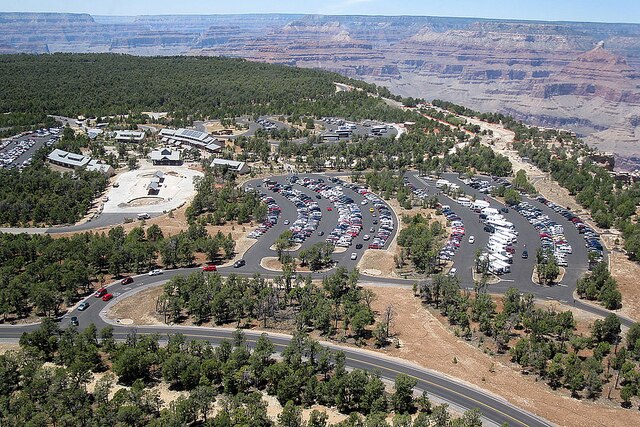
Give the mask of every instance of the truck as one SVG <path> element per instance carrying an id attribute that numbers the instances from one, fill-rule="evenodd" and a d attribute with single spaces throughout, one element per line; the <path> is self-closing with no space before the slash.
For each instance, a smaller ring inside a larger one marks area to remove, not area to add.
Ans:
<path id="1" fill-rule="evenodd" d="M 488 202 L 484 200 L 477 200 L 475 201 L 474 201 L 471 207 L 471 209 L 477 212 L 481 212 L 483 208 L 484 209 L 487 208 L 490 206 L 489 202 Z"/>
<path id="2" fill-rule="evenodd" d="M 138 214 L 137 215 L 137 219 L 140 220 L 150 219 L 150 215 L 147 213 L 140 213 Z"/>

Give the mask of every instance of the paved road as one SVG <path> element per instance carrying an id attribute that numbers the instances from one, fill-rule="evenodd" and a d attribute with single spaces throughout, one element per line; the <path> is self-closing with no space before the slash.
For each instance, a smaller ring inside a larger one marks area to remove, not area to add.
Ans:
<path id="1" fill-rule="evenodd" d="M 417 389 L 426 390 L 432 395 L 437 397 L 465 410 L 476 408 L 480 409 L 485 420 L 491 424 L 500 425 L 505 422 L 513 426 L 550 426 L 548 422 L 516 407 L 502 399 L 483 390 L 466 385 L 457 380 L 405 361 L 369 351 L 340 346 L 327 343 L 321 343 L 333 350 L 345 352 L 347 367 L 379 372 L 382 378 L 393 381 L 398 374 L 404 373 L 417 379 Z M 70 314 L 77 316 L 82 327 L 93 323 L 99 328 L 113 324 L 115 338 L 121 340 L 134 331 L 138 334 L 157 334 L 164 336 L 169 334 L 182 333 L 189 339 L 207 340 L 215 344 L 232 338 L 233 330 L 220 328 L 185 327 L 177 326 L 125 326 L 111 320 L 107 322 L 104 317 L 104 312 L 120 298 L 152 286 L 159 286 L 171 277 L 198 269 L 180 269 L 167 272 L 160 276 L 152 276 L 144 275 L 135 277 L 134 283 L 124 286 L 114 282 L 107 289 L 117 297 L 108 304 L 91 296 L 85 299 L 91 304 L 85 312 L 74 311 Z M 0 325 L 0 340 L 16 342 L 23 332 L 36 329 L 38 325 L 20 326 Z M 269 338 L 274 344 L 277 352 L 281 351 L 288 345 L 291 336 L 279 334 L 269 334 Z M 260 336 L 260 332 L 244 331 L 249 345 L 253 345 Z M 68 315 L 60 321 L 61 326 L 68 326 Z M 221 269 L 225 274 L 231 269 Z"/>

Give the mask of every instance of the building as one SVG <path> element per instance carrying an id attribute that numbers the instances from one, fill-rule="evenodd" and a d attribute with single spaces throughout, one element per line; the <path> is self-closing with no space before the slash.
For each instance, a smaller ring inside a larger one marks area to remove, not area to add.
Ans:
<path id="1" fill-rule="evenodd" d="M 141 131 L 121 130 L 123 131 L 115 131 L 115 139 L 117 142 L 121 142 L 125 143 L 130 142 L 135 142 L 137 143 L 142 141 L 145 137 L 145 133 Z"/>
<path id="2" fill-rule="evenodd" d="M 216 158 L 211 162 L 211 167 L 216 168 L 216 167 L 220 168 L 225 167 L 239 174 L 247 174 L 250 170 L 249 166 L 244 162 L 225 159 Z"/>
<path id="3" fill-rule="evenodd" d="M 160 171 L 156 171 L 152 177 L 150 183 L 147 185 L 148 195 L 157 195 L 159 192 L 162 186 L 161 185 L 164 181 L 164 173 Z"/>
<path id="4" fill-rule="evenodd" d="M 88 171 L 95 171 L 100 172 L 108 176 L 114 175 L 115 171 L 109 164 L 102 163 L 95 159 L 82 155 L 68 152 L 58 149 L 54 149 L 47 157 L 48 161 L 53 164 L 67 168 L 76 170 L 85 168 Z"/>
<path id="5" fill-rule="evenodd" d="M 87 131 L 87 134 L 90 139 L 94 139 L 98 136 L 103 133 L 103 130 L 98 128 L 92 128 Z"/>
<path id="6" fill-rule="evenodd" d="M 54 149 L 47 157 L 50 163 L 58 165 L 66 168 L 75 169 L 73 170 L 83 168 L 88 165 L 91 160 L 89 157 L 79 154 L 72 153 L 68 152 L 58 149 Z"/>
<path id="7" fill-rule="evenodd" d="M 110 164 L 102 163 L 95 159 L 91 159 L 87 165 L 86 168 L 87 171 L 96 171 L 108 176 L 113 176 L 115 173 L 114 169 Z"/>
<path id="8" fill-rule="evenodd" d="M 160 131 L 160 136 L 162 141 L 175 146 L 183 146 L 185 145 L 204 150 L 213 153 L 219 151 L 222 147 L 218 140 L 207 133 L 185 128 L 175 129 L 171 129 L 165 128 Z"/>
<path id="9" fill-rule="evenodd" d="M 151 152 L 149 157 L 154 165 L 181 165 L 182 163 L 181 154 L 180 150 L 165 147 Z"/>

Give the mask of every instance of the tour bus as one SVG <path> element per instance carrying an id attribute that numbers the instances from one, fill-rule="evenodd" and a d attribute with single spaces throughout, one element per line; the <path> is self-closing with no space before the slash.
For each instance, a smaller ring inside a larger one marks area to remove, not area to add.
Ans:
<path id="1" fill-rule="evenodd" d="M 491 219 L 493 220 L 487 220 L 487 224 L 492 226 L 497 229 L 500 228 L 512 231 L 515 230 L 515 226 L 511 222 L 503 220 L 495 219 L 496 220 Z"/>
<path id="2" fill-rule="evenodd" d="M 479 212 L 483 209 L 488 208 L 490 204 L 487 201 L 483 200 L 477 200 L 475 201 L 474 201 L 471 207 L 471 209 L 477 212 Z"/>
<path id="3" fill-rule="evenodd" d="M 490 259 L 492 257 L 495 259 L 499 260 L 508 264 L 512 264 L 513 262 L 513 257 L 509 257 L 501 254 L 502 253 L 493 253 L 490 255 Z"/>
<path id="4" fill-rule="evenodd" d="M 492 259 L 490 256 L 489 271 L 491 272 L 498 275 L 506 273 L 510 273 L 511 269 L 509 264 L 504 262 L 497 259 Z"/>
<path id="5" fill-rule="evenodd" d="M 513 243 L 517 241 L 517 235 L 514 233 L 509 231 L 509 230 L 498 228 L 496 228 L 494 233 L 493 233 L 492 237 L 496 237 L 509 239 L 510 243 Z"/>
<path id="6" fill-rule="evenodd" d="M 487 207 L 485 208 L 481 209 L 481 213 L 486 215 L 488 216 L 492 215 L 496 215 L 500 214 L 498 209 Z"/>
<path id="7" fill-rule="evenodd" d="M 463 206 L 468 207 L 470 207 L 472 203 L 468 198 L 464 197 L 460 197 L 456 199 L 456 202 Z"/>
<path id="8" fill-rule="evenodd" d="M 446 186 L 451 186 L 451 182 L 447 180 L 443 179 L 438 179 L 436 182 L 436 187 L 438 188 L 442 188 Z"/>
<path id="9" fill-rule="evenodd" d="M 506 236 L 497 235 L 493 234 L 495 235 L 490 236 L 489 241 L 490 243 L 494 243 L 502 245 L 508 245 L 513 243 L 513 239 L 510 238 Z"/>

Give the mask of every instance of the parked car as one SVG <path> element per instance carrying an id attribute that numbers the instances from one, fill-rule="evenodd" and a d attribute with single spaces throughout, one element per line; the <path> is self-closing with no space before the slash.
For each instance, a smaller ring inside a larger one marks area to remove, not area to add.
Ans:
<path id="1" fill-rule="evenodd" d="M 102 296 L 102 300 L 106 302 L 107 301 L 111 300 L 113 297 L 113 295 L 109 293 L 107 293 Z"/>
<path id="2" fill-rule="evenodd" d="M 233 264 L 234 269 L 235 268 L 239 268 L 245 265 L 246 264 L 245 260 L 241 259 L 237 261 Z"/>
<path id="3" fill-rule="evenodd" d="M 204 271 L 210 272 L 213 271 L 217 271 L 217 269 L 216 265 L 211 264 L 207 264 L 202 267 L 203 272 Z"/>
<path id="4" fill-rule="evenodd" d="M 453 277 L 453 275 L 454 277 L 457 271 L 455 267 L 454 267 L 449 270 L 448 275 Z"/>
<path id="5" fill-rule="evenodd" d="M 149 271 L 148 275 L 150 276 L 154 276 L 162 274 L 164 272 L 160 269 L 154 269 L 150 271 Z"/>
<path id="6" fill-rule="evenodd" d="M 78 307 L 78 311 L 82 311 L 86 310 L 89 306 L 89 303 L 85 301 L 86 302 L 82 302 Z"/>
<path id="7" fill-rule="evenodd" d="M 134 282 L 133 278 L 129 276 L 125 277 L 121 280 L 121 285 L 126 285 Z"/>
<path id="8" fill-rule="evenodd" d="M 94 293 L 94 297 L 99 298 L 107 294 L 107 291 L 104 287 L 99 289 Z"/>

